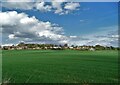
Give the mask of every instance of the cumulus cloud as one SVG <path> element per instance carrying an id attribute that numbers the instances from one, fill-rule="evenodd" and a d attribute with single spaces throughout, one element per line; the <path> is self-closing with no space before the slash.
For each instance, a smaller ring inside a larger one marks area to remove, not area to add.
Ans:
<path id="1" fill-rule="evenodd" d="M 118 34 L 118 26 L 112 26 L 108 27 L 105 28 L 114 28 L 110 30 L 105 30 L 98 32 L 90 34 L 89 34 L 82 36 L 70 36 L 69 41 L 72 41 L 68 43 L 71 45 L 73 44 L 74 45 L 91 45 L 95 46 L 95 45 L 110 46 L 114 46 L 118 47 L 118 40 L 120 36 Z"/>
<path id="2" fill-rule="evenodd" d="M 49 5 L 45 5 L 45 2 L 37 2 L 35 5 L 36 9 L 44 12 L 48 11 L 52 11 L 51 10 L 52 7 Z"/>
<path id="3" fill-rule="evenodd" d="M 13 34 L 11 34 L 7 37 L 9 37 L 9 39 L 15 39 L 15 35 Z"/>
<path id="4" fill-rule="evenodd" d="M 32 2 L 34 1 L 32 0 L 4 0 L 4 2 L 2 2 L 2 6 L 10 9 L 21 9 L 28 10 L 33 9 L 34 5 Z"/>
<path id="5" fill-rule="evenodd" d="M 0 16 L 3 16 L 1 17 L 0 18 L 0 25 L 2 25 L 2 26 L 0 30 L 2 29 L 2 35 L 4 43 L 10 44 L 8 42 L 12 43 L 16 42 L 19 43 L 19 41 L 23 41 L 31 43 L 41 43 L 58 44 L 63 44 L 68 43 L 70 45 L 98 45 L 96 44 L 107 46 L 118 46 L 118 37 L 119 39 L 118 30 L 118 26 L 113 26 L 101 28 L 100 32 L 96 32 L 96 33 L 89 34 L 82 36 L 78 36 L 74 35 L 68 36 L 64 34 L 64 32 L 63 28 L 58 25 L 54 23 L 48 22 L 50 21 L 45 22 L 41 20 L 36 19 L 35 16 L 31 17 L 24 13 L 18 13 L 15 11 L 10 11 L 6 12 L 0 12 Z"/>
<path id="6" fill-rule="evenodd" d="M 66 14 L 67 14 L 73 11 L 78 9 L 80 6 L 80 5 L 81 4 L 77 3 L 69 2 L 71 3 L 67 2 L 65 3 L 66 0 L 62 0 L 58 2 L 57 0 L 54 0 L 49 3 L 52 5 L 46 5 L 46 3 L 44 2 L 35 3 L 37 4 L 36 7 L 37 9 L 43 11 L 41 10 L 46 11 L 52 11 L 56 14 L 61 14 L 59 15 Z M 39 5 L 40 5 L 40 6 L 39 7 Z"/>
<path id="7" fill-rule="evenodd" d="M 13 39 L 17 39 L 29 42 L 37 41 L 46 42 L 44 41 L 48 42 L 52 42 L 59 43 L 66 39 L 66 36 L 63 35 L 63 31 L 62 27 L 58 26 L 55 26 L 57 25 L 50 23 L 52 22 L 44 22 L 37 19 L 33 16 L 34 17 L 28 17 L 28 15 L 24 13 L 18 13 L 15 11 L 12 11 L 8 12 L 1 12 L 0 15 L 1 16 L 0 19 L 1 20 L 0 23 L 2 26 L 2 30 L 3 36 L 5 33 L 10 40 Z"/>
<path id="8" fill-rule="evenodd" d="M 62 13 L 63 10 L 61 4 L 63 3 L 61 2 L 57 2 L 53 1 L 52 3 L 52 7 L 55 9 L 55 13 Z"/>
<path id="9" fill-rule="evenodd" d="M 10 44 L 5 44 L 3 45 L 2 43 L 2 47 L 5 46 L 12 46 L 14 44 L 10 43 L 12 44 L 8 43 Z"/>
<path id="10" fill-rule="evenodd" d="M 71 12 L 76 10 L 79 9 L 80 5 L 77 1 L 76 3 L 74 2 L 66 2 L 66 0 L 62 0 L 58 2 L 57 0 L 53 0 L 50 2 L 45 2 L 40 0 L 39 2 L 39 0 L 35 1 L 31 0 L 20 0 L 22 1 L 14 0 L 5 0 L 2 6 L 10 9 L 20 9 L 27 10 L 34 9 L 38 10 L 42 12 L 52 12 L 56 14 L 60 14 L 59 15 L 71 13 Z"/>
<path id="11" fill-rule="evenodd" d="M 65 7 L 64 8 L 68 10 L 75 10 L 81 5 L 78 3 L 69 3 L 65 4 Z"/>
<path id="12" fill-rule="evenodd" d="M 35 0 L 3 0 L 5 1 L 1 1 L 4 2 L 33 2 Z"/>

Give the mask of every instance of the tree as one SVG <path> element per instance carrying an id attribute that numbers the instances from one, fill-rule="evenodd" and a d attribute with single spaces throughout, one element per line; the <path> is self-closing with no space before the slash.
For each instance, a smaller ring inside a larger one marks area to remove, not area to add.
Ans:
<path id="1" fill-rule="evenodd" d="M 20 46 L 25 46 L 25 43 L 24 42 L 20 42 L 18 45 L 18 46 L 22 47 Z"/>
<path id="2" fill-rule="evenodd" d="M 64 47 L 68 47 L 68 44 L 64 44 Z"/>
<path id="3" fill-rule="evenodd" d="M 74 45 L 71 45 L 71 47 L 74 47 Z"/>
<path id="4" fill-rule="evenodd" d="M 105 47 L 100 45 L 96 45 L 95 48 L 97 50 L 104 50 L 105 48 Z"/>

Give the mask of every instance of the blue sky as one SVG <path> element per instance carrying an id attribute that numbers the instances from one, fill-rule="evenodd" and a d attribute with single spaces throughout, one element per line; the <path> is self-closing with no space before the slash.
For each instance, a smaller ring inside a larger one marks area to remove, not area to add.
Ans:
<path id="1" fill-rule="evenodd" d="M 18 5 L 19 7 L 14 7 L 17 6 L 17 5 L 11 4 L 13 5 L 8 5 L 8 3 L 3 3 L 2 12 L 4 14 L 10 12 L 17 12 L 16 16 L 22 13 L 26 14 L 28 18 L 32 18 L 34 16 L 36 21 L 37 20 L 40 21 L 39 24 L 42 20 L 43 23 L 49 22 L 51 26 L 51 27 L 58 27 L 54 30 L 55 29 L 54 28 L 46 35 L 42 35 L 42 31 L 38 32 L 38 34 L 41 33 L 39 37 L 38 37 L 37 36 L 36 41 L 35 40 L 28 41 L 32 43 L 34 41 L 35 44 L 35 42 L 40 43 L 55 43 L 63 44 L 63 42 L 61 43 L 61 41 L 66 41 L 64 43 L 79 45 L 97 45 L 95 44 L 108 45 L 117 46 L 118 39 L 117 29 L 118 31 L 118 3 L 116 2 L 80 2 L 72 3 L 72 4 L 68 2 L 68 4 L 63 2 L 64 3 L 57 4 L 56 9 L 55 7 L 48 9 L 50 8 L 45 9 L 45 7 L 44 8 L 44 10 L 38 7 L 38 8 L 33 7 L 26 9 L 28 8 L 21 8 L 20 5 Z M 13 29 L 14 32 L 8 33 L 3 34 L 3 42 L 4 44 L 8 44 L 12 43 L 16 44 L 21 41 L 29 42 L 19 36 L 21 35 L 17 36 L 14 36 L 17 34 L 14 34 L 16 29 Z M 55 33 L 57 29 L 60 29 L 58 33 L 61 37 L 62 34 L 62 39 L 56 39 L 57 37 L 53 39 L 48 37 L 50 32 L 51 33 L 55 35 L 56 37 L 57 35 L 57 33 Z M 51 7 L 51 2 L 47 3 L 44 3 L 44 6 L 50 5 Z M 19 30 L 21 28 L 19 25 L 18 31 L 20 31 L 21 33 L 25 33 Z M 5 25 L 2 29 L 4 30 L 6 26 Z M 58 9 L 60 12 L 57 13 Z M 28 38 L 30 38 L 25 36 L 26 39 Z M 62 11 L 60 11 L 60 10 L 62 7 Z M 30 32 L 29 34 L 31 36 L 32 36 Z M 10 37 L 11 34 L 11 39 L 9 39 Z M 17 4 L 21 4 L 19 3 L 21 2 L 17 3 Z M 65 6 L 66 4 L 66 8 L 65 10 Z M 52 31 L 53 29 L 54 31 L 53 33 Z M 60 9 L 60 4 L 61 6 L 61 8 Z M 47 41 L 45 40 L 46 38 L 47 40 Z M 56 24 L 53 26 L 52 25 Z M 8 28 L 11 29 L 13 28 Z M 38 39 L 39 38 L 40 38 L 40 40 Z"/>

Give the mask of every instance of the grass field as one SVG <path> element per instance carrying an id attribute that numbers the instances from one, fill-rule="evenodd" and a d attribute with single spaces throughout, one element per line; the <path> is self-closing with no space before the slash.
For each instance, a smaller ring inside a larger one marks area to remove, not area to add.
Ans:
<path id="1" fill-rule="evenodd" d="M 2 51 L 0 49 L 0 85 L 2 81 Z"/>
<path id="2" fill-rule="evenodd" d="M 118 55 L 117 51 L 84 51 L 66 50 L 15 50 L 11 51 L 4 51 L 2 52 L 3 58 L 3 82 L 22 83 L 117 83 L 118 81 Z"/>

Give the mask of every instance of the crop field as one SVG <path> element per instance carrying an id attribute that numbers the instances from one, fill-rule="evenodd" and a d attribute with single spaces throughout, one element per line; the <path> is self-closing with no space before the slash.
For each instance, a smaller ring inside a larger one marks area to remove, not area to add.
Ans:
<path id="1" fill-rule="evenodd" d="M 116 51 L 88 51 L 68 50 L 11 50 L 5 51 L 5 49 L 2 53 L 3 57 L 2 58 L 2 62 L 3 66 L 2 71 L 3 69 L 2 81 L 5 83 L 117 83 L 118 81 L 118 52 Z"/>
<path id="2" fill-rule="evenodd" d="M 2 51 L 0 49 L 0 85 L 2 81 Z"/>

